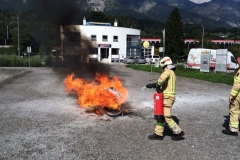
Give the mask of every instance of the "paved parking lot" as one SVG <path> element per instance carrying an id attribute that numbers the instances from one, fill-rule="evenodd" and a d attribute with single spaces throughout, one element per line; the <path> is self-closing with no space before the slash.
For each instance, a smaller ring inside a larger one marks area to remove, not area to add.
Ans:
<path id="1" fill-rule="evenodd" d="M 125 106 L 129 109 L 130 113 L 123 116 L 113 117 L 101 116 L 91 113 L 87 113 L 85 109 L 80 108 L 77 102 L 77 97 L 68 95 L 65 90 L 63 81 L 65 76 L 63 69 L 54 70 L 51 68 L 24 68 L 12 74 L 15 75 L 20 72 L 17 76 L 6 79 L 6 73 L 0 72 L 0 110 L 0 159 L 49 159 L 53 160 L 60 159 L 132 159 L 183 159 L 240 159 L 240 154 L 239 150 L 240 142 L 240 138 L 224 135 L 220 132 L 227 126 L 228 110 L 228 96 L 231 86 L 221 84 L 217 84 L 185 78 L 177 77 L 177 92 L 176 101 L 173 107 L 172 116 L 179 124 L 185 133 L 185 139 L 177 142 L 170 140 L 171 133 L 168 128 L 164 131 L 166 135 L 163 141 L 151 141 L 147 139 L 148 135 L 153 133 L 155 122 L 153 118 L 153 89 L 142 89 L 146 84 L 155 82 L 160 74 L 150 72 L 136 71 L 125 67 L 124 64 L 116 64 L 104 68 L 110 76 L 116 75 L 119 76 L 129 93 L 128 101 Z M 85 75 L 91 74 L 85 70 L 80 74 Z M 11 68 L 2 68 L 10 70 Z M 96 66 L 95 68 L 102 69 Z"/>

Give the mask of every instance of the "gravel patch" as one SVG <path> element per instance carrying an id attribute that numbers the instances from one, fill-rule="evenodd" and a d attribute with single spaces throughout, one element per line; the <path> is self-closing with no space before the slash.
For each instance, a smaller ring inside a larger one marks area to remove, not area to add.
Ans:
<path id="1" fill-rule="evenodd" d="M 126 105 L 129 109 L 130 113 L 126 115 L 116 117 L 100 116 L 87 111 L 79 106 L 77 102 L 77 97 L 67 94 L 64 87 L 63 81 L 63 77 L 59 75 L 50 68 L 27 68 L 14 70 L 7 68 L 5 72 L 0 71 L 0 111 L 0 159 L 48 159 L 52 160 L 61 159 L 100 159 L 104 160 L 109 159 L 183 159 L 240 159 L 240 153 L 239 151 L 240 141 L 239 137 L 233 137 L 221 134 L 221 132 L 228 124 L 228 96 L 231 86 L 186 78 L 181 77 L 177 77 L 177 92 L 176 101 L 173 107 L 172 116 L 179 124 L 185 133 L 185 139 L 177 142 L 170 140 L 171 133 L 166 127 L 164 141 L 151 141 L 147 139 L 148 135 L 154 133 L 155 121 L 153 118 L 153 99 L 154 89 L 142 89 L 146 84 L 156 82 L 159 76 L 158 73 L 145 72 L 133 70 L 122 65 L 111 64 L 110 76 L 117 75 L 123 82 L 124 86 L 128 89 L 129 93 L 128 101 Z M 25 74 L 18 75 L 23 69 Z M 12 79 L 7 79 L 10 75 Z"/>

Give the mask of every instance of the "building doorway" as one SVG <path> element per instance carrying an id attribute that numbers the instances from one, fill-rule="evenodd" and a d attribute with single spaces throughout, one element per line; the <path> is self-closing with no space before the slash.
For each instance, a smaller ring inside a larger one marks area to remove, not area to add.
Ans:
<path id="1" fill-rule="evenodd" d="M 101 59 L 108 58 L 109 56 L 109 50 L 108 52 L 109 48 L 101 48 L 100 51 L 101 55 Z"/>

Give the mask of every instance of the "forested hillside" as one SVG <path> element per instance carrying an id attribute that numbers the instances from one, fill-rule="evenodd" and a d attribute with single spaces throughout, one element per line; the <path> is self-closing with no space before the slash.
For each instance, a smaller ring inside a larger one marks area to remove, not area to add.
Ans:
<path id="1" fill-rule="evenodd" d="M 19 19 L 19 33 L 21 52 L 26 52 L 27 46 L 32 46 L 32 53 L 47 53 L 51 52 L 52 48 L 60 45 L 60 31 L 59 29 L 61 24 L 74 24 L 78 25 L 82 24 L 82 20 L 85 15 L 88 21 L 107 22 L 113 23 L 116 18 L 120 27 L 130 27 L 142 30 L 141 31 L 141 37 L 154 38 L 162 38 L 162 31 L 164 28 L 164 24 L 158 21 L 147 19 L 137 19 L 132 17 L 122 16 L 116 16 L 108 15 L 102 12 L 98 12 L 94 11 L 90 12 L 84 12 L 80 10 L 74 6 L 69 6 L 67 11 L 66 9 L 64 13 L 60 12 L 59 8 L 54 8 L 54 4 L 41 8 L 25 12 L 21 12 L 13 10 L 5 11 L 0 11 L 0 45 L 13 45 L 17 54 L 18 30 L 17 15 Z M 212 27 L 204 26 L 204 32 L 205 34 L 204 38 L 206 42 L 209 39 L 220 39 L 220 35 L 227 35 L 227 39 L 240 39 L 240 30 L 236 28 L 216 28 Z M 184 38 L 188 38 L 201 39 L 202 33 L 202 27 L 198 25 L 184 25 Z M 51 9 L 49 12 L 49 7 Z"/>

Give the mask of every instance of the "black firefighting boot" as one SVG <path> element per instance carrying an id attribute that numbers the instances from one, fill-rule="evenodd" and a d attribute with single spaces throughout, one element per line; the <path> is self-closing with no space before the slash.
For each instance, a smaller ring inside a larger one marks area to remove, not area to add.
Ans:
<path id="1" fill-rule="evenodd" d="M 160 136 L 155 133 L 153 135 L 149 135 L 148 138 L 150 140 L 163 140 L 163 136 Z"/>
<path id="2" fill-rule="evenodd" d="M 182 131 L 178 134 L 172 134 L 174 135 L 170 138 L 174 141 L 177 141 L 183 139 L 183 136 L 186 134 Z"/>
<path id="3" fill-rule="evenodd" d="M 237 132 L 233 132 L 228 129 L 224 130 L 222 130 L 222 133 L 228 135 L 234 136 L 238 136 L 238 133 Z"/>

